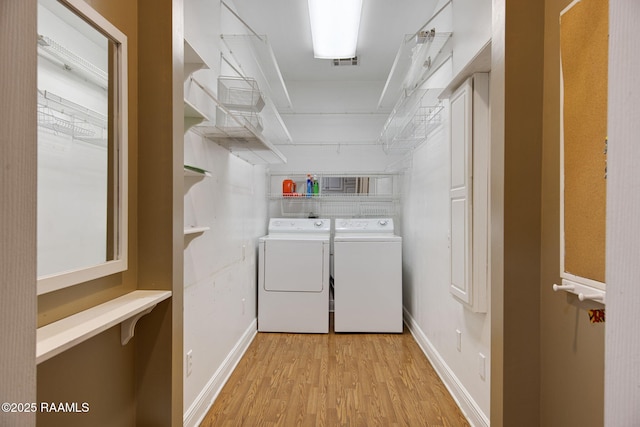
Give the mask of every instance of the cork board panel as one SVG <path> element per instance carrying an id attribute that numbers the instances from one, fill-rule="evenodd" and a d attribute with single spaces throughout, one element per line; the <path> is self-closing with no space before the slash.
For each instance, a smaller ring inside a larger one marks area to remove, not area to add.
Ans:
<path id="1" fill-rule="evenodd" d="M 561 62 L 563 83 L 563 99 L 564 193 L 564 268 L 566 273 L 605 283 L 605 244 L 607 96 L 608 46 L 608 0 L 581 0 L 574 3 L 561 14 L 560 25 Z"/>

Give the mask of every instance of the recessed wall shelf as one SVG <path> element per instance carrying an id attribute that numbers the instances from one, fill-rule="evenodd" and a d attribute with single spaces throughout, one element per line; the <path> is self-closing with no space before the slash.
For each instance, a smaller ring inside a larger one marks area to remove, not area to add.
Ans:
<path id="1" fill-rule="evenodd" d="M 169 291 L 151 290 L 137 290 L 99 305 L 62 319 L 37 329 L 36 362 L 38 364 L 47 360 L 78 344 L 79 344 L 120 323 L 121 327 L 121 344 L 126 345 L 133 336 L 135 325 L 139 318 L 148 313 L 160 302 L 168 298 L 173 294 Z"/>

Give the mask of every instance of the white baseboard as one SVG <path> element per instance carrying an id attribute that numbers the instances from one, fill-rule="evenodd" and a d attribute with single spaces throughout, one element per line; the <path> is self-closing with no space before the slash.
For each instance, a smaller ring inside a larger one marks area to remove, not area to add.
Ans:
<path id="1" fill-rule="evenodd" d="M 439 376 L 469 422 L 474 427 L 489 427 L 490 423 L 489 419 L 480 408 L 461 382 L 459 380 L 432 344 L 408 311 L 404 308 L 404 320 L 411 333 Z"/>
<path id="2" fill-rule="evenodd" d="M 183 426 L 188 427 L 194 427 L 199 425 L 219 394 L 242 357 L 257 334 L 257 318 L 250 325 L 219 368 L 207 383 L 196 399 L 183 416 Z"/>

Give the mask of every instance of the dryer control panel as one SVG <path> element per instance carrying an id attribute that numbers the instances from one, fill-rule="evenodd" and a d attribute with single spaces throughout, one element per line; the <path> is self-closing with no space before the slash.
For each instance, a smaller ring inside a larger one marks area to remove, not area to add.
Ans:
<path id="1" fill-rule="evenodd" d="M 329 219 L 309 218 L 271 218 L 269 224 L 269 233 L 301 233 L 299 232 L 308 233 L 323 233 L 330 232 L 331 224 Z"/>
<path id="2" fill-rule="evenodd" d="M 394 233 L 394 224 L 392 218 L 367 218 L 365 219 L 337 219 L 335 223 L 335 228 L 336 232 L 345 232 L 356 233 L 360 232 L 365 233 Z"/>

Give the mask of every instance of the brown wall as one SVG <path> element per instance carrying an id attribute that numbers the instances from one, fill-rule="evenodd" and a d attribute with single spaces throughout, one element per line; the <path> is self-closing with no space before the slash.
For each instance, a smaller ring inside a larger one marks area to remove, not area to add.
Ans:
<path id="1" fill-rule="evenodd" d="M 182 90 L 183 0 L 85 0 L 128 36 L 129 166 L 128 271 L 38 297 L 38 322 L 41 326 L 137 289 L 172 290 L 172 298 L 159 304 L 150 314 L 142 317 L 136 326 L 134 339 L 124 347 L 120 343 L 120 330 L 117 326 L 41 364 L 38 368 L 38 402 L 88 402 L 90 410 L 85 414 L 70 414 L 42 413 L 38 415 L 38 425 L 84 426 L 89 425 L 155 426 L 182 425 L 182 346 L 183 172 L 183 95 Z"/>
<path id="2" fill-rule="evenodd" d="M 492 380 L 491 424 L 495 426 L 601 426 L 603 422 L 604 326 L 590 324 L 585 305 L 578 302 L 576 297 L 552 292 L 552 284 L 560 282 L 560 216 L 559 211 L 560 171 L 559 132 L 560 126 L 559 13 L 571 0 L 548 0 L 544 2 L 512 2 L 494 0 L 494 12 L 492 82 L 492 135 L 496 144 L 492 159 L 499 162 L 494 183 L 501 184 L 500 167 L 504 167 L 504 188 L 493 186 L 494 207 L 500 208 L 500 201 L 504 203 L 504 241 L 494 240 L 494 256 L 503 257 L 504 267 L 495 272 L 492 288 Z M 499 225 L 501 217 L 494 214 L 492 221 Z M 493 268 L 501 267 L 494 257 Z"/>
<path id="3" fill-rule="evenodd" d="M 140 328 L 141 337 L 137 345 L 136 376 L 138 389 L 136 426 L 182 425 L 183 413 L 183 325 L 184 191 L 184 125 L 183 60 L 184 28 L 183 0 L 138 0 L 139 51 L 138 60 L 139 74 L 139 134 L 138 225 L 139 259 L 138 288 L 143 289 L 155 289 L 172 290 L 173 294 L 170 304 L 155 309 Z"/>
<path id="4" fill-rule="evenodd" d="M 541 367 L 540 372 L 540 425 L 554 427 L 602 426 L 604 417 L 604 324 L 590 324 L 587 311 L 589 304 L 580 303 L 575 296 L 562 292 L 554 293 L 551 288 L 553 284 L 560 282 L 560 126 L 559 13 L 572 1 L 568 0 L 546 0 L 545 7 L 544 103 L 542 177 L 542 249 L 541 253 L 540 318 L 541 331 L 540 340 Z"/>
<path id="5" fill-rule="evenodd" d="M 503 421 L 505 426 L 539 426 L 539 354 L 536 350 L 539 346 L 540 220 L 541 147 L 542 135 L 542 92 L 544 5 L 538 2 L 506 2 L 505 18 L 504 141 L 504 243 L 503 326 L 504 330 L 503 361 Z"/>
<path id="6" fill-rule="evenodd" d="M 88 402 L 90 410 L 87 414 L 39 413 L 37 418 L 38 426 L 135 425 L 135 406 L 134 347 L 135 339 L 125 347 L 120 344 L 120 328 L 117 326 L 39 365 L 38 369 L 37 402 Z M 127 36 L 128 46 L 128 98 L 129 104 L 128 133 L 129 155 L 129 208 L 128 271 L 47 294 L 38 297 L 38 327 L 137 289 L 137 212 L 138 82 L 137 47 L 138 43 L 137 2 L 127 0 L 86 0 L 90 5 L 104 16 Z"/>

